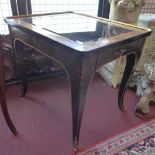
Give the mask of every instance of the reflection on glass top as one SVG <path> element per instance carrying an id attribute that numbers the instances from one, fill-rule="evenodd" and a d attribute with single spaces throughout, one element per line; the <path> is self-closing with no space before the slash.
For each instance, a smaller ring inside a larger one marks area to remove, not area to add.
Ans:
<path id="1" fill-rule="evenodd" d="M 130 30 L 115 26 L 113 26 L 113 24 L 106 22 L 105 23 L 101 22 L 94 18 L 92 18 L 85 16 L 80 15 L 71 13 L 67 13 L 65 14 L 60 14 L 41 16 L 28 17 L 21 19 L 23 20 L 34 25 L 36 25 L 51 32 L 53 32 L 67 38 L 78 42 L 82 44 L 82 43 L 90 41 L 94 41 L 102 39 L 111 37 L 122 33 L 126 33 L 132 30 Z"/>

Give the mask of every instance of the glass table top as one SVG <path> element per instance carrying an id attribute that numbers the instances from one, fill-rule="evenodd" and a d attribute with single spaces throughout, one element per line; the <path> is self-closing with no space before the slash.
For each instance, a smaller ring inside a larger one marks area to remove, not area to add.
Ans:
<path id="1" fill-rule="evenodd" d="M 133 30 L 131 30 L 116 26 L 110 22 L 102 22 L 97 19 L 77 14 L 69 13 L 65 14 L 56 14 L 40 16 L 35 16 L 31 17 L 21 18 L 22 21 L 27 22 L 34 25 L 38 26 L 50 32 L 52 32 L 60 35 L 69 39 L 77 42 L 82 44 L 83 43 L 91 41 L 95 41 L 107 38 L 131 31 Z"/>

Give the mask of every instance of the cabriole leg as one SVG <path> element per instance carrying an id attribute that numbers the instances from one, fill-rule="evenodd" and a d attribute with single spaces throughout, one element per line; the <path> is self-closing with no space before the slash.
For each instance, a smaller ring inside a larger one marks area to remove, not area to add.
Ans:
<path id="1" fill-rule="evenodd" d="M 92 76 L 93 76 L 93 73 L 88 71 L 87 72 L 83 72 L 79 70 L 77 73 L 77 71 L 76 69 L 74 70 L 69 71 L 68 75 L 69 75 L 70 82 L 71 86 L 71 94 L 72 110 L 72 114 L 73 132 L 73 151 L 78 151 L 78 146 L 80 130 L 82 117 L 84 109 L 85 102 L 87 93 L 88 86 Z"/>
<path id="2" fill-rule="evenodd" d="M 6 121 L 8 125 L 8 126 L 14 135 L 17 135 L 17 131 L 13 123 L 10 118 L 6 102 L 5 86 L 5 84 L 4 79 L 5 81 L 4 74 L 4 57 L 2 52 L 2 48 L 0 46 L 0 102 L 3 114 Z"/>
<path id="3" fill-rule="evenodd" d="M 131 74 L 132 73 L 136 58 L 136 57 L 135 53 L 130 53 L 132 54 L 129 54 L 125 57 L 127 58 L 126 65 L 123 76 L 122 81 L 120 85 L 118 96 L 118 105 L 121 111 L 124 111 L 124 105 L 123 100 L 125 92 L 126 87 Z"/>

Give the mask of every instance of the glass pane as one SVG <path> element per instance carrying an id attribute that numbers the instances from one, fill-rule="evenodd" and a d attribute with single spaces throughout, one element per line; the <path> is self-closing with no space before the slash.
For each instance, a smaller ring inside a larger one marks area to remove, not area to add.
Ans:
<path id="1" fill-rule="evenodd" d="M 121 34 L 121 33 L 125 33 L 130 31 L 130 30 L 115 26 L 114 26 L 111 24 L 106 22 L 106 23 L 101 22 L 96 19 L 80 15 L 76 14 L 68 13 L 67 14 L 63 14 L 51 15 L 42 16 L 28 17 L 21 20 L 23 20 L 29 23 L 31 23 L 49 31 L 51 31 L 65 37 L 75 41 L 82 42 L 95 41 L 97 40 L 106 38 Z"/>

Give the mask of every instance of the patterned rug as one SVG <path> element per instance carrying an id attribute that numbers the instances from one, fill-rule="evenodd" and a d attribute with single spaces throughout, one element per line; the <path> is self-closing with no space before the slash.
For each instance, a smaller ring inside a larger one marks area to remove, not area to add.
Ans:
<path id="1" fill-rule="evenodd" d="M 78 153 L 77 155 L 155 155 L 155 119 L 153 119 L 138 126 L 132 129 L 131 129 L 124 133 L 117 135 L 106 140 L 100 143 L 90 147 Z"/>

